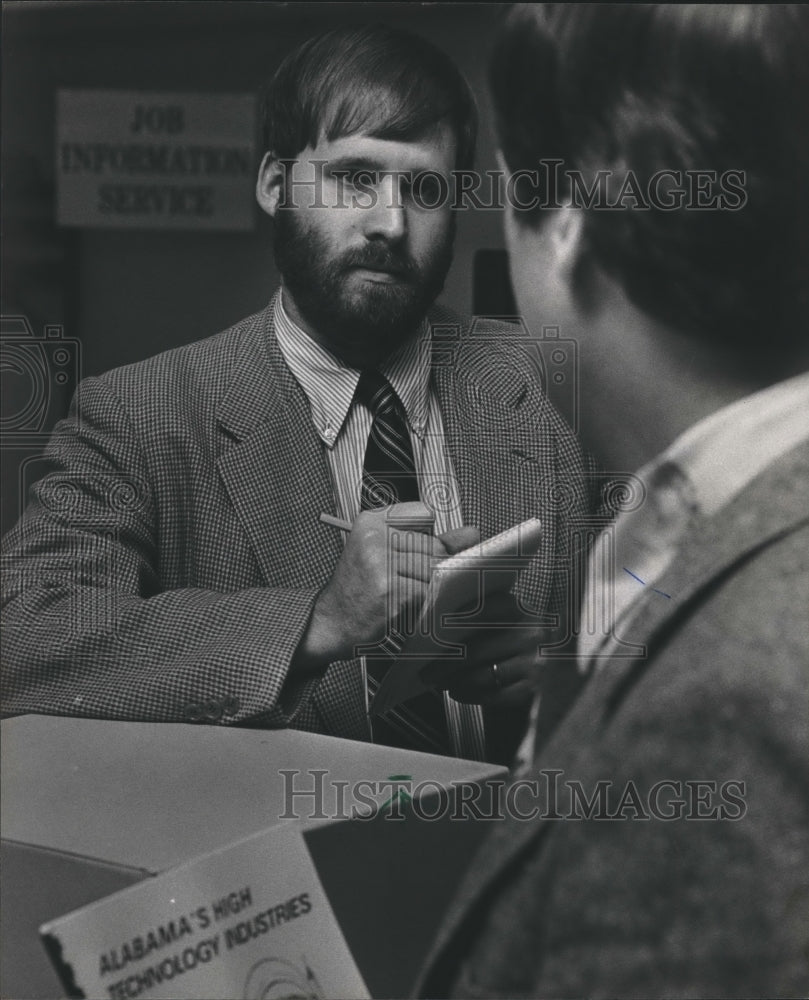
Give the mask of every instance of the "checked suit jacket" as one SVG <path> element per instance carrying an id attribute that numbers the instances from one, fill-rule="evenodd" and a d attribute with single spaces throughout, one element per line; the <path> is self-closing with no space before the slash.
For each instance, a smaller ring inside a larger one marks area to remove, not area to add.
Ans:
<path id="1" fill-rule="evenodd" d="M 514 781 L 536 781 L 515 797 L 515 811 L 532 818 L 496 821 L 459 889 L 422 978 L 420 994 L 427 997 L 806 997 L 809 989 L 809 450 L 806 443 L 774 462 L 720 513 L 697 523 L 657 585 L 671 600 L 649 589 L 642 598 L 631 638 L 645 645 L 645 655 L 603 660 L 535 762 Z M 574 797 L 576 781 L 592 807 Z M 599 781 L 606 790 L 605 807 L 597 797 Z"/>
<path id="2" fill-rule="evenodd" d="M 306 397 L 283 361 L 274 332 L 271 306 L 213 337 L 82 382 L 67 419 L 57 426 L 47 452 L 53 470 L 33 488 L 28 509 L 4 543 L 3 710 L 151 721 L 206 721 L 294 728 L 368 740 L 365 698 L 355 661 L 334 662 L 319 680 L 286 684 L 289 662 L 305 629 L 317 594 L 331 576 L 342 549 L 341 533 L 319 521 L 320 512 L 335 512 L 326 454 L 312 424 Z M 590 505 L 584 462 L 576 440 L 543 395 L 516 328 L 490 322 L 470 325 L 438 306 L 430 314 L 434 337 L 432 376 L 459 485 L 465 523 L 477 525 L 485 538 L 532 515 L 542 519 L 545 531 L 541 550 L 521 580 L 524 599 L 540 610 L 562 606 L 567 522 Z"/>

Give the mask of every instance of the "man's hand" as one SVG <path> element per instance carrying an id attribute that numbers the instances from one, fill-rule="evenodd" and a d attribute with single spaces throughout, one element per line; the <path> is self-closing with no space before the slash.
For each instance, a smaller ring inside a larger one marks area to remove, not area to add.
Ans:
<path id="1" fill-rule="evenodd" d="M 355 656 L 358 647 L 378 643 L 396 623 L 416 615 L 421 607 L 434 565 L 441 559 L 474 543 L 479 537 L 476 529 L 460 528 L 440 538 L 432 534 L 433 514 L 422 502 L 411 502 L 360 513 L 354 522 L 345 548 L 330 580 L 318 597 L 307 629 L 293 660 L 292 669 L 298 676 L 324 669 L 330 662 Z"/>
<path id="2" fill-rule="evenodd" d="M 529 704 L 536 690 L 539 678 L 539 646 L 545 630 L 521 610 L 512 594 L 502 592 L 488 597 L 484 609 L 475 616 L 481 621 L 498 621 L 503 624 L 486 627 L 459 627 L 457 638 L 452 634 L 452 641 L 465 646 L 464 660 L 436 660 L 421 674 L 425 682 L 446 690 L 459 702 L 479 704 L 496 709 L 520 708 Z"/>
<path id="3" fill-rule="evenodd" d="M 481 539 L 479 529 L 471 526 L 463 526 L 448 531 L 438 537 L 444 546 L 448 555 L 454 555 L 480 543 Z"/>

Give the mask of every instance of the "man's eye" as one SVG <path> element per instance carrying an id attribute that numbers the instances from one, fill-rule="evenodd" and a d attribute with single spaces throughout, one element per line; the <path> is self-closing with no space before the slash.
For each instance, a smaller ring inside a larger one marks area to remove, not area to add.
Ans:
<path id="1" fill-rule="evenodd" d="M 423 199 L 431 202 L 434 201 L 440 192 L 440 188 L 438 182 L 433 178 L 424 181 L 420 186 L 420 192 Z"/>
<path id="2" fill-rule="evenodd" d="M 441 197 L 442 191 L 440 181 L 434 174 L 424 173 L 415 176 L 407 192 L 416 205 L 434 207 Z"/>
<path id="3" fill-rule="evenodd" d="M 343 183 L 356 188 L 367 188 L 376 186 L 378 182 L 377 172 L 364 168 L 355 170 L 341 171 L 336 175 Z"/>

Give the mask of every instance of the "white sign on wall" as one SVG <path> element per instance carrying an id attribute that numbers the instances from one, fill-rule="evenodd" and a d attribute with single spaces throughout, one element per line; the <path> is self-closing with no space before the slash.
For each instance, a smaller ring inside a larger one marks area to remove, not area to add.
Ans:
<path id="1" fill-rule="evenodd" d="M 255 220 L 255 97 L 251 94 L 194 93 L 62 89 L 57 92 L 56 174 L 57 180 L 57 220 L 60 225 L 108 228 L 236 230 L 252 230 Z"/>

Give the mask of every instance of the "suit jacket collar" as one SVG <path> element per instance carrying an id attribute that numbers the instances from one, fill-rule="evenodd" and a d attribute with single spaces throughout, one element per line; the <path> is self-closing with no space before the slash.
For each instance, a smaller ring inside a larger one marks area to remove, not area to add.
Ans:
<path id="1" fill-rule="evenodd" d="M 806 501 L 806 484 L 809 479 L 809 443 L 804 443 L 775 462 L 719 514 L 700 523 L 682 547 L 670 569 L 664 575 L 659 588 L 672 595 L 671 602 L 650 591 L 636 619 L 635 635 L 645 643 L 646 657 L 612 660 L 595 674 L 536 762 L 537 768 L 527 778 L 541 777 L 541 768 L 575 769 L 575 760 L 599 735 L 641 675 L 652 666 L 662 635 L 699 600 L 705 589 L 764 547 L 809 523 Z M 444 922 L 418 988 L 421 995 L 444 995 L 444 977 L 451 974 L 458 957 L 464 953 L 464 937 L 482 900 L 507 878 L 507 869 L 548 829 L 547 806 L 540 797 L 538 818 L 528 822 L 498 822 L 482 845 L 479 864 L 472 863 Z M 548 785 L 540 779 L 540 792 Z"/>
<path id="2" fill-rule="evenodd" d="M 517 330 L 474 319 L 471 327 L 463 325 L 455 314 L 436 306 L 430 316 L 432 327 L 433 383 L 440 402 L 446 443 L 459 484 L 464 523 L 478 526 L 484 538 L 493 535 L 534 514 L 542 519 L 544 529 L 540 553 L 521 578 L 521 594 L 528 606 L 545 607 L 549 602 L 548 582 L 552 574 L 542 571 L 555 563 L 557 551 L 557 515 L 565 508 L 555 491 L 561 484 L 557 448 L 558 421 L 546 397 L 538 392 L 528 353 L 521 355 Z"/>
<path id="3" fill-rule="evenodd" d="M 342 547 L 338 533 L 319 521 L 319 514 L 333 508 L 332 492 L 326 460 L 300 462 L 300 454 L 318 455 L 322 448 L 311 421 L 305 396 L 284 362 L 274 335 L 271 305 L 255 317 L 243 339 L 232 382 L 218 409 L 218 426 L 234 440 L 218 458 L 219 471 L 252 544 L 267 585 L 319 587 L 325 583 Z M 279 579 L 278 551 L 283 551 L 284 577 Z"/>
<path id="4" fill-rule="evenodd" d="M 216 416 L 218 425 L 233 439 L 240 442 L 268 420 L 273 419 L 296 395 L 297 383 L 284 362 L 275 337 L 273 317 L 277 292 L 266 308 L 246 320 L 236 328 L 242 335 L 233 367 L 233 377 L 217 408 Z"/>

